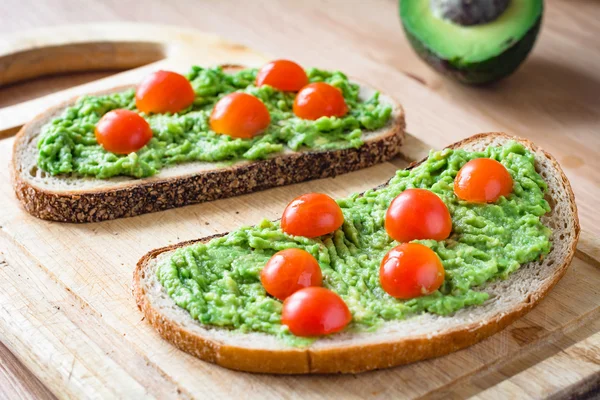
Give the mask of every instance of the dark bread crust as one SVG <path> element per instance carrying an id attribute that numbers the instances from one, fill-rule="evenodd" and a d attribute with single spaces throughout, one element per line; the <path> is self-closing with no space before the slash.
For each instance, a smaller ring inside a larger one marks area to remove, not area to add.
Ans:
<path id="1" fill-rule="evenodd" d="M 329 373 L 354 373 L 400 365 L 444 355 L 472 345 L 498 332 L 529 311 L 542 300 L 566 272 L 575 252 L 580 230 L 574 196 L 569 181 L 555 159 L 548 152 L 542 151 L 551 163 L 561 178 L 568 196 L 571 214 L 574 220 L 574 231 L 568 252 L 562 265 L 557 265 L 552 276 L 539 291 L 530 293 L 526 300 L 509 310 L 503 310 L 487 321 L 479 321 L 429 337 L 422 336 L 396 341 L 377 342 L 366 345 L 338 347 L 329 349 L 301 349 L 291 348 L 282 350 L 252 349 L 230 345 L 198 335 L 165 316 L 153 307 L 141 282 L 145 276 L 147 263 L 162 253 L 200 242 L 206 242 L 223 234 L 185 242 L 154 250 L 142 257 L 136 266 L 133 279 L 133 291 L 138 307 L 144 314 L 147 320 L 158 332 L 162 337 L 182 350 L 202 359 L 232 369 L 250 372 L 284 374 Z M 512 137 L 503 133 L 488 133 L 473 136 L 447 147 L 458 148 L 493 135 L 499 137 L 516 139 L 533 151 L 539 150 L 531 141 Z M 408 168 L 413 168 L 421 162 L 412 163 Z"/>
<path id="2" fill-rule="evenodd" d="M 320 152 L 294 153 L 256 162 L 185 176 L 149 182 L 123 188 L 81 193 L 55 192 L 36 187 L 23 180 L 14 169 L 14 187 L 18 198 L 29 213 L 41 219 L 64 222 L 96 222 L 137 215 L 245 194 L 274 187 L 316 179 L 331 177 L 371 166 L 391 159 L 398 153 L 403 140 L 403 129 L 399 124 L 393 133 L 380 140 L 366 143 L 358 149 L 350 149 Z"/>
<path id="3" fill-rule="evenodd" d="M 51 109 L 33 119 L 21 129 L 15 140 L 13 151 L 12 171 L 14 191 L 26 211 L 38 218 L 54 221 L 75 223 L 96 222 L 132 216 L 250 193 L 274 187 L 335 176 L 365 168 L 391 159 L 398 154 L 404 140 L 405 123 L 403 109 L 397 104 L 393 105 L 400 111 L 390 123 L 390 128 L 378 138 L 367 141 L 358 149 L 287 153 L 263 160 L 210 170 L 189 175 L 138 182 L 116 188 L 94 189 L 87 191 L 54 191 L 40 188 L 23 179 L 17 165 L 17 149 L 25 138 L 25 133 L 74 101 L 70 101 Z M 222 67 L 233 70 L 241 67 L 226 65 Z M 123 88 L 110 89 L 104 92 L 116 91 Z"/>

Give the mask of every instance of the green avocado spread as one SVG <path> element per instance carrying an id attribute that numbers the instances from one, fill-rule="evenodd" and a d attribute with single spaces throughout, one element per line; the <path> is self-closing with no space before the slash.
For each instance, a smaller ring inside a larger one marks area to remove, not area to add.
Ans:
<path id="1" fill-rule="evenodd" d="M 359 99 L 359 85 L 350 82 L 342 72 L 313 69 L 306 70 L 310 82 L 324 81 L 340 89 L 350 110 L 343 118 L 323 117 L 314 121 L 299 119 L 292 112 L 295 93 L 281 92 L 267 85 L 259 87 L 254 86 L 257 69 L 245 69 L 232 74 L 226 73 L 220 68 L 203 68 L 195 66 L 187 76 L 196 94 L 196 99 L 191 106 L 177 114 L 139 114 L 148 121 L 153 132 L 153 137 L 148 144 L 138 151 L 127 155 L 118 155 L 107 151 L 97 143 L 94 132 L 95 126 L 102 116 L 111 110 L 121 108 L 137 111 L 135 107 L 135 93 L 133 89 L 114 94 L 81 97 L 73 107 L 68 107 L 60 117 L 54 119 L 43 128 L 38 143 L 38 167 L 52 175 L 65 174 L 75 174 L 106 178 L 121 175 L 139 178 L 151 176 L 159 172 L 162 167 L 191 161 L 224 162 L 264 159 L 270 154 L 280 152 L 287 148 L 296 151 L 303 149 L 324 150 L 350 148 L 359 148 L 363 143 L 361 136 L 364 131 L 375 130 L 385 126 L 390 118 L 392 110 L 390 106 L 379 102 L 379 93 L 375 93 L 370 99 Z M 252 139 L 237 139 L 210 131 L 208 119 L 215 104 L 223 95 L 242 90 L 257 97 L 266 105 L 271 117 L 271 124 L 264 133 Z"/>
<path id="2" fill-rule="evenodd" d="M 339 200 L 345 219 L 343 227 L 333 233 L 314 239 L 283 234 L 278 222 L 263 221 L 252 227 L 245 227 L 213 240 L 180 248 L 158 265 L 157 278 L 176 303 L 202 324 L 228 328 L 243 332 L 256 331 L 275 335 L 295 346 L 308 345 L 313 339 L 295 337 L 280 321 L 282 302 L 268 295 L 261 284 L 259 275 L 262 268 L 275 252 L 288 248 L 301 248 L 311 253 L 318 261 L 322 270 L 323 286 L 336 292 L 344 299 L 352 314 L 352 322 L 345 330 L 375 330 L 383 321 L 398 320 L 420 313 L 448 315 L 464 307 L 482 304 L 489 297 L 482 284 L 495 279 L 504 279 L 523 264 L 539 259 L 550 251 L 550 229 L 542 224 L 540 217 L 551 210 L 545 198 L 546 184 L 534 168 L 534 155 L 515 141 L 500 147 L 491 147 L 482 152 L 448 149 L 431 153 L 426 161 L 412 170 L 399 170 L 387 186 Z M 446 271 L 445 281 L 439 290 L 429 295 L 409 300 L 397 300 L 386 293 L 379 284 L 379 268 L 383 255 L 398 244 L 388 236 L 384 227 L 384 216 L 391 201 L 406 188 L 425 188 L 439 195 L 449 209 L 453 223 L 452 235 L 444 241 L 423 240 L 417 241 L 433 249 L 440 258 Z M 492 204 L 476 204 L 458 200 L 453 191 L 453 181 L 459 169 L 470 159 L 488 157 L 498 160 L 509 170 L 514 182 L 513 193 Z"/>

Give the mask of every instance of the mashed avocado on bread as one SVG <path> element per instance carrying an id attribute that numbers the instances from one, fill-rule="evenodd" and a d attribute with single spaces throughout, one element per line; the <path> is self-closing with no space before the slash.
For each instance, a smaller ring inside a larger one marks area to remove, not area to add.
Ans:
<path id="1" fill-rule="evenodd" d="M 263 221 L 256 226 L 242 228 L 210 241 L 180 248 L 158 266 L 157 277 L 170 297 L 202 324 L 247 332 L 260 332 L 276 335 L 294 346 L 304 346 L 315 339 L 295 337 L 281 321 L 282 302 L 267 294 L 260 282 L 260 271 L 275 252 L 292 247 L 305 249 L 319 261 L 323 276 L 323 286 L 340 295 L 351 311 L 352 321 L 346 330 L 375 330 L 385 321 L 400 320 L 419 313 L 449 315 L 464 307 L 480 305 L 488 299 L 484 284 L 492 280 L 505 278 L 523 264 L 543 258 L 551 249 L 550 231 L 539 219 L 551 209 L 544 197 L 547 185 L 535 169 L 535 156 L 520 143 L 509 142 L 501 147 L 488 147 L 484 152 L 471 152 L 460 149 L 448 149 L 431 153 L 426 161 L 411 170 L 400 170 L 386 186 L 339 200 L 345 219 L 343 226 L 333 233 L 313 239 L 282 233 L 278 222 Z M 440 289 L 429 295 L 407 300 L 397 300 L 381 289 L 378 273 L 381 258 L 398 243 L 388 236 L 384 227 L 385 212 L 394 198 L 408 188 L 424 188 L 432 191 L 444 201 L 452 217 L 452 234 L 444 241 L 422 240 L 418 242 L 432 249 L 442 261 L 445 271 L 445 280 Z M 454 178 L 461 167 L 470 160 L 483 157 L 491 158 L 503 163 L 514 180 L 513 192 L 492 204 L 469 203 L 458 199 L 453 190 Z"/>
<path id="2" fill-rule="evenodd" d="M 359 99 L 359 86 L 351 82 L 342 72 L 313 69 L 306 70 L 310 82 L 326 82 L 341 90 L 349 110 L 344 117 L 322 117 L 314 121 L 301 119 L 295 116 L 292 111 L 295 93 L 279 91 L 267 85 L 255 87 L 257 69 L 245 69 L 232 73 L 226 73 L 220 68 L 203 68 L 195 66 L 187 76 L 196 94 L 195 101 L 191 106 L 176 114 L 139 114 L 149 123 L 153 133 L 152 139 L 139 151 L 123 155 L 108 152 L 97 142 L 94 132 L 95 126 L 103 115 L 112 110 L 125 109 L 136 111 L 134 89 L 112 94 L 83 97 L 43 128 L 38 143 L 38 167 L 52 175 L 73 174 L 104 179 L 120 175 L 141 178 L 157 174 L 163 167 L 192 161 L 215 162 L 234 162 L 240 160 L 259 160 L 288 149 L 295 151 L 305 148 L 319 151 L 360 147 L 363 143 L 362 133 L 384 127 L 391 118 L 392 108 L 379 102 L 379 92 L 368 99 Z M 254 95 L 266 105 L 272 121 L 264 133 L 251 139 L 237 139 L 211 131 L 208 120 L 211 111 L 218 100 L 227 94 L 240 91 Z"/>

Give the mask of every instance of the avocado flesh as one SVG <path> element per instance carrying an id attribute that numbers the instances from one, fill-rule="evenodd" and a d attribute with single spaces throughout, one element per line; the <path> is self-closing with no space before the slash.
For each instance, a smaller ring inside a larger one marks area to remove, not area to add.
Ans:
<path id="1" fill-rule="evenodd" d="M 512 73 L 526 57 L 533 46 L 540 26 L 543 9 L 543 0 L 512 0 L 504 12 L 495 21 L 477 25 L 463 26 L 438 17 L 430 5 L 430 0 L 400 0 L 400 15 L 407 37 L 419 55 L 433 67 L 444 74 L 450 75 L 463 82 L 473 84 L 481 84 L 497 80 Z"/>

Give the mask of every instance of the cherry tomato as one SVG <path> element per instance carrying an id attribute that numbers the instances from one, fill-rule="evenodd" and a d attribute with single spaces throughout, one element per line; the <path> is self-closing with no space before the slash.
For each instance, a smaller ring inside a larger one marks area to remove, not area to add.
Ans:
<path id="1" fill-rule="evenodd" d="M 287 325 L 291 332 L 297 336 L 314 336 L 330 334 L 341 331 L 351 320 L 352 316 L 347 306 L 341 297 L 335 293 L 325 288 L 319 287 L 307 287 L 296 292 L 287 298 L 283 303 L 282 318 L 282 324 Z"/>
<path id="2" fill-rule="evenodd" d="M 303 119 L 314 120 L 324 116 L 329 117 L 333 116 L 338 117 L 342 117 L 348 112 L 348 108 L 345 102 L 342 92 L 338 89 L 324 82 L 318 82 L 307 85 L 299 91 L 293 105 L 293 111 L 296 116 Z"/>
<path id="3" fill-rule="evenodd" d="M 266 64 L 258 72 L 256 82 L 256 86 L 269 85 L 276 89 L 283 91 L 290 91 L 294 92 L 298 91 L 308 83 L 308 78 L 303 68 L 296 63 L 288 60 L 277 60 Z"/>
<path id="4" fill-rule="evenodd" d="M 410 299 L 424 295 L 430 294 L 438 289 L 444 281 L 445 271 L 441 262 L 436 253 L 429 248 L 419 243 L 403 243 L 389 251 L 384 257 L 380 266 L 380 282 L 382 287 L 387 293 L 396 298 L 403 299 Z"/>
<path id="5" fill-rule="evenodd" d="M 452 222 L 450 214 L 446 205 L 436 194 L 428 190 L 422 189 L 407 189 L 395 198 L 391 203 L 387 211 L 385 221 L 385 227 L 389 236 L 400 242 L 407 242 L 420 239 L 431 239 L 439 241 L 447 238 L 450 234 L 452 227 Z"/>
<path id="6" fill-rule="evenodd" d="M 495 202 L 502 196 L 507 196 L 513 191 L 513 181 L 511 176 L 507 169 L 499 162 L 495 160 L 487 158 L 478 158 L 467 162 L 458 172 L 454 182 L 454 192 L 460 199 L 478 203 Z"/>
<path id="7" fill-rule="evenodd" d="M 118 154 L 128 154 L 136 151 L 145 146 L 152 137 L 152 131 L 147 121 L 135 112 L 123 109 L 116 109 L 105 114 L 96 125 L 95 130 L 95 135 L 97 142 L 106 150 Z"/>
<path id="8" fill-rule="evenodd" d="M 321 286 L 322 282 L 322 275 L 320 267 L 317 261 L 311 254 L 304 250 L 296 248 L 285 249 L 274 254 L 262 270 L 260 276 L 261 282 L 266 291 L 271 295 L 281 300 L 285 300 L 289 296 L 300 289 L 311 286 Z"/>
<path id="9" fill-rule="evenodd" d="M 186 108 L 192 104 L 195 98 L 195 94 L 191 84 L 185 77 L 175 72 L 159 70 L 145 77 L 138 86 L 136 92 L 136 107 L 141 111 L 147 113 L 165 113 L 167 112 L 176 113 Z"/>
<path id="10" fill-rule="evenodd" d="M 320 193 L 309 193 L 298 197 L 288 204 L 284 211 L 281 221 L 281 227 L 284 232 L 291 235 L 312 238 L 331 233 L 341 227 L 344 221 L 344 217 L 341 209 L 337 203 L 328 195 Z"/>
<path id="11" fill-rule="evenodd" d="M 213 131 L 220 134 L 225 134 L 237 138 L 250 139 L 265 130 L 270 125 L 270 115 L 267 108 L 261 100 L 247 93 L 236 92 L 225 96 L 217 102 L 210 116 L 210 126 Z"/>

